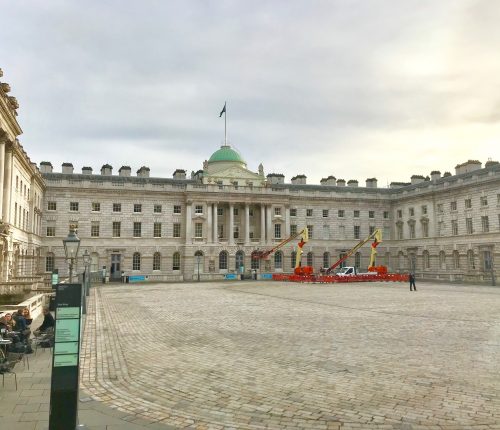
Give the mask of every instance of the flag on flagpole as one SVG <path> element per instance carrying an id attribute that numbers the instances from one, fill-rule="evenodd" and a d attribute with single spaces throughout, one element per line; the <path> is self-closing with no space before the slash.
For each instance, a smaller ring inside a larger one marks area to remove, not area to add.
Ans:
<path id="1" fill-rule="evenodd" d="M 223 108 L 221 112 L 220 113 L 219 117 L 221 117 L 224 112 L 225 114 L 226 110 L 226 103 L 225 103 Z"/>

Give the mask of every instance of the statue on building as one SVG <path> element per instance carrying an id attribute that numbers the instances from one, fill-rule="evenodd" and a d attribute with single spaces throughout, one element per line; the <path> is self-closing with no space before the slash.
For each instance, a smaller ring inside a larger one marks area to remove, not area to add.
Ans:
<path id="1" fill-rule="evenodd" d="M 206 170 L 204 171 L 208 170 L 208 162 L 206 159 L 203 163 L 203 170 Z"/>
<path id="2" fill-rule="evenodd" d="M 264 176 L 264 170 L 263 165 L 261 162 L 258 167 L 259 174 L 260 176 Z"/>

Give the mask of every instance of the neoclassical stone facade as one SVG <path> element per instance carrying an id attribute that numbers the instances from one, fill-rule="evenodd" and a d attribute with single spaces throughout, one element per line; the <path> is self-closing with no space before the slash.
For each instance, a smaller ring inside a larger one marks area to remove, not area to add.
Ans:
<path id="1" fill-rule="evenodd" d="M 20 144 L 17 138 L 22 132 L 16 118 L 18 106 L 17 100 L 10 95 L 10 85 L 0 81 L 0 291 L 7 292 L 17 292 L 42 284 L 44 274 L 38 265 L 40 261 L 42 205 L 43 195 L 45 191 L 45 184 L 35 163 L 32 163 Z M 3 74 L 0 68 L 0 79 Z"/>
<path id="2" fill-rule="evenodd" d="M 48 271 L 57 266 L 64 274 L 66 267 L 62 243 L 70 224 L 77 224 L 82 250 L 87 248 L 92 257 L 92 271 L 105 268 L 117 280 L 124 271 L 127 275 L 145 275 L 154 280 L 182 280 L 203 279 L 220 279 L 226 274 L 254 268 L 263 273 L 293 271 L 295 243 L 289 244 L 261 264 L 250 257 L 254 251 L 268 249 L 305 226 L 310 229 L 310 240 L 304 249 L 303 262 L 316 268 L 327 267 L 375 228 L 383 229 L 384 242 L 379 246 L 378 263 L 387 265 L 391 271 L 414 271 L 421 278 L 481 282 L 490 282 L 492 270 L 500 267 L 500 165 L 490 160 L 484 167 L 473 160 L 458 166 L 454 175 L 433 171 L 429 177 L 414 175 L 409 183 L 392 183 L 390 188 L 378 188 L 376 178 L 368 178 L 363 188 L 354 180 L 345 181 L 331 176 L 322 180 L 320 185 L 307 185 L 305 175 L 298 175 L 286 184 L 282 174 L 265 174 L 261 164 L 256 172 L 249 170 L 241 155 L 228 146 L 223 146 L 204 162 L 203 169 L 193 172 L 188 179 L 184 170 L 176 170 L 172 178 L 152 178 L 148 168 L 142 166 L 133 177 L 129 166 L 122 166 L 117 174 L 112 174 L 112 165 L 103 165 L 99 174 L 93 174 L 92 168 L 84 167 L 81 173 L 75 173 L 71 163 L 63 164 L 61 173 L 54 172 L 51 163 L 45 162 L 40 166 L 47 188 L 44 196 L 42 229 L 45 234 L 43 264 Z M 367 266 L 370 252 L 368 246 L 348 260 L 349 265 Z"/>

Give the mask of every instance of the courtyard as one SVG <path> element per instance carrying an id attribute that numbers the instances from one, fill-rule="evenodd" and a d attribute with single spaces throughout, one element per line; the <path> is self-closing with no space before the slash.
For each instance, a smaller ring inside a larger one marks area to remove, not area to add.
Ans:
<path id="1" fill-rule="evenodd" d="M 81 386 L 91 397 L 133 417 L 155 422 L 168 428 L 309 429 L 365 428 L 404 429 L 443 429 L 500 428 L 500 289 L 493 287 L 419 283 L 417 292 L 410 292 L 407 283 L 372 283 L 326 285 L 239 281 L 219 283 L 151 284 L 110 284 L 93 288 L 86 322 L 81 363 Z"/>

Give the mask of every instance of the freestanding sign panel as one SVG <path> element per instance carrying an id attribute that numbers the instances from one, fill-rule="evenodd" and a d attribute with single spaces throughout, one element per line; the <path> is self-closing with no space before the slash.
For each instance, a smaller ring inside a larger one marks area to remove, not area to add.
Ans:
<path id="1" fill-rule="evenodd" d="M 62 430 L 75 429 L 77 425 L 77 416 L 79 373 L 79 350 L 80 340 L 81 306 L 82 284 L 56 284 L 55 339 L 52 372 L 49 425 L 49 430 Z"/>

